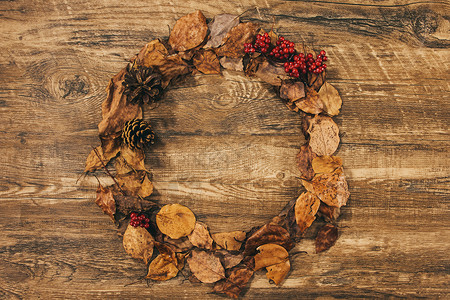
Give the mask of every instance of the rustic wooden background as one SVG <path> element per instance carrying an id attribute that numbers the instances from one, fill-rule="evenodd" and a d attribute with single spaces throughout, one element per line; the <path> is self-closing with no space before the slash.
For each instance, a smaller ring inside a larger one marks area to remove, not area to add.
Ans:
<path id="1" fill-rule="evenodd" d="M 108 80 L 147 42 L 157 37 L 167 37 L 177 18 L 200 8 L 208 19 L 219 13 L 244 13 L 243 19 L 259 22 L 269 30 L 272 25 L 288 39 L 328 50 L 329 81 L 338 87 L 344 101 L 342 113 L 335 118 L 341 130 L 341 144 L 337 154 L 343 158 L 352 196 L 340 219 L 340 238 L 333 248 L 320 255 L 314 255 L 312 239 L 302 241 L 293 251 L 303 251 L 292 257 L 292 272 L 280 288 L 269 285 L 263 272 L 257 273 L 245 298 L 257 299 L 335 297 L 428 297 L 449 297 L 449 184 L 450 166 L 449 111 L 450 4 L 445 1 L 363 0 L 333 1 L 192 1 L 18 0 L 0 2 L 1 41 L 0 94 L 0 298 L 219 298 L 209 293 L 212 286 L 193 284 L 179 276 L 171 281 L 147 285 L 141 278 L 146 273 L 145 266 L 126 255 L 112 223 L 94 203 L 97 180 L 91 176 L 76 182 L 84 167 L 84 161 L 92 146 L 98 145 L 97 129 Z M 287 110 L 268 85 L 234 72 L 224 72 L 224 76 L 194 76 L 171 88 L 157 109 L 144 112 L 158 133 L 158 142 L 147 154 L 146 164 L 151 168 L 156 191 L 153 199 L 165 203 L 179 202 L 191 208 L 199 219 L 208 223 L 212 232 L 249 228 L 266 222 L 300 191 L 299 173 L 293 160 L 303 141 L 298 115 Z M 110 180 L 102 174 L 99 179 L 105 184 Z"/>

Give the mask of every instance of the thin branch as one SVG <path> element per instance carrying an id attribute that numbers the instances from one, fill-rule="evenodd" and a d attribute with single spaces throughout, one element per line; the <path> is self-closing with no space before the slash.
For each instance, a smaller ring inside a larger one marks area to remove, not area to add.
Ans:
<path id="1" fill-rule="evenodd" d="M 116 181 L 115 177 L 111 174 L 103 161 L 103 160 L 99 154 L 97 149 L 93 147 L 94 152 L 100 161 L 102 165 L 107 173 L 113 180 L 118 187 L 122 194 L 125 195 L 125 193 L 122 189 L 118 182 Z"/>

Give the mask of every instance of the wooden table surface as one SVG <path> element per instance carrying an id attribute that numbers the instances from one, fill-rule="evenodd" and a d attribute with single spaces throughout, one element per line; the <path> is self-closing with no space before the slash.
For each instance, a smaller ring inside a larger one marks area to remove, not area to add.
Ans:
<path id="1" fill-rule="evenodd" d="M 292 271 L 280 288 L 269 284 L 263 272 L 257 272 L 244 298 L 259 299 L 332 297 L 338 298 L 449 297 L 449 186 L 450 164 L 449 112 L 450 4 L 445 1 L 363 0 L 331 1 L 179 1 L 58 0 L 54 1 L 18 0 L 0 2 L 1 41 L 0 50 L 0 298 L 186 298 L 220 298 L 210 293 L 212 286 L 190 283 L 181 276 L 166 282 L 148 284 L 141 279 L 146 273 L 145 266 L 126 255 L 111 220 L 94 204 L 97 181 L 92 175 L 77 182 L 91 147 L 98 145 L 97 128 L 108 81 L 144 44 L 157 37 L 167 37 L 177 18 L 200 8 L 208 19 L 222 13 L 243 14 L 242 19 L 258 22 L 267 30 L 273 26 L 287 38 L 329 52 L 329 80 L 341 93 L 344 103 L 341 114 L 334 118 L 340 127 L 341 143 L 337 153 L 343 159 L 351 196 L 339 220 L 340 236 L 335 246 L 323 254 L 314 254 L 312 235 L 318 229 L 312 226 L 310 236 L 297 245 L 294 251 L 304 251 L 292 257 Z M 153 199 L 163 204 L 176 202 L 186 205 L 215 232 L 250 228 L 265 223 L 302 190 L 294 157 L 304 142 L 298 115 L 286 109 L 269 85 L 235 72 L 225 71 L 223 75 L 193 76 L 170 88 L 158 109 L 145 111 L 145 119 L 153 123 L 159 140 L 147 153 L 146 165 L 151 169 L 156 190 Z M 101 171 L 98 178 L 104 185 L 111 180 Z"/>

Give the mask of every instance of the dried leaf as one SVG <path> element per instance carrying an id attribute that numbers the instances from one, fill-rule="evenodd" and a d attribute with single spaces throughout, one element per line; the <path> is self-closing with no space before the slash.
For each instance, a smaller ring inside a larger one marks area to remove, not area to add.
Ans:
<path id="1" fill-rule="evenodd" d="M 316 250 L 316 254 L 327 250 L 334 245 L 338 237 L 338 231 L 337 227 L 331 224 L 325 224 L 319 231 L 317 236 L 315 246 Z"/>
<path id="2" fill-rule="evenodd" d="M 337 169 L 332 173 L 317 174 L 311 182 L 301 181 L 307 190 L 317 196 L 321 201 L 330 206 L 339 207 L 346 205 L 346 203 L 350 194 L 348 190 L 348 186 L 343 171 L 342 167 Z"/>
<path id="3" fill-rule="evenodd" d="M 225 294 L 230 297 L 237 299 L 253 275 L 254 271 L 244 266 L 237 266 L 232 269 L 229 276 L 225 279 L 216 283 L 214 287 L 213 292 L 221 294 Z"/>
<path id="4" fill-rule="evenodd" d="M 306 180 L 311 180 L 314 176 L 314 171 L 312 167 L 312 163 L 313 159 L 318 156 L 314 153 L 313 153 L 311 148 L 308 144 L 304 144 L 300 149 L 299 153 L 297 155 L 297 164 L 302 175 L 302 177 Z"/>
<path id="5" fill-rule="evenodd" d="M 152 257 L 154 244 L 154 240 L 150 233 L 146 229 L 142 227 L 134 227 L 129 224 L 123 236 L 123 246 L 126 252 L 132 257 L 138 259 L 142 259 L 147 264 Z"/>
<path id="6" fill-rule="evenodd" d="M 339 145 L 340 140 L 339 135 L 339 129 L 336 124 L 330 117 L 326 116 L 317 115 L 312 119 L 309 127 L 308 132 L 310 136 L 309 144 L 313 152 L 319 156 L 332 155 L 337 149 Z"/>
<path id="7" fill-rule="evenodd" d="M 178 239 L 188 235 L 194 230 L 196 219 L 192 211 L 188 208 L 182 205 L 178 204 L 168 204 L 161 208 L 161 209 L 156 216 L 156 222 L 159 229 L 162 233 L 168 236 L 173 239 Z"/>
<path id="8" fill-rule="evenodd" d="M 214 252 L 217 257 L 219 257 L 220 260 L 225 269 L 228 269 L 233 267 L 237 265 L 242 261 L 244 257 L 242 253 L 233 254 L 226 250 L 222 249 L 221 249 Z"/>
<path id="9" fill-rule="evenodd" d="M 301 110 L 307 113 L 312 114 L 318 114 L 322 112 L 324 107 L 322 102 L 319 97 L 318 93 L 312 88 L 310 87 L 306 87 L 306 97 L 295 102 L 295 105 Z"/>
<path id="10" fill-rule="evenodd" d="M 244 43 L 251 43 L 255 39 L 257 32 L 260 27 L 258 24 L 248 22 L 246 23 L 241 23 L 231 29 L 225 37 L 223 46 L 217 48 L 216 52 L 218 56 L 226 56 L 236 58 L 244 56 L 244 51 L 243 47 Z"/>
<path id="11" fill-rule="evenodd" d="M 342 160 L 340 157 L 336 156 L 330 156 L 324 155 L 326 156 L 319 156 L 314 158 L 312 162 L 312 166 L 315 173 L 331 173 L 335 171 L 338 168 L 342 166 Z"/>
<path id="12" fill-rule="evenodd" d="M 323 84 L 318 93 L 319 96 L 324 105 L 324 110 L 328 115 L 333 116 L 338 115 L 340 109 L 342 105 L 342 100 L 338 92 L 335 87 L 327 82 Z"/>
<path id="13" fill-rule="evenodd" d="M 197 9 L 197 11 L 190 14 L 184 16 L 178 19 L 171 32 L 169 38 L 169 43 L 172 48 L 176 51 L 185 51 L 193 48 L 201 44 L 205 39 L 207 34 L 208 28 L 205 17 L 201 11 Z"/>
<path id="14" fill-rule="evenodd" d="M 243 58 L 244 74 L 247 76 L 254 76 L 262 63 L 267 60 L 259 53 L 256 53 L 250 56 L 246 56 Z"/>
<path id="15" fill-rule="evenodd" d="M 292 199 L 282 210 L 279 215 L 273 218 L 270 224 L 278 225 L 287 229 L 289 233 L 292 240 L 295 241 L 299 240 L 301 237 L 300 227 L 298 225 L 296 221 L 295 213 L 295 209 L 296 199 Z"/>
<path id="16" fill-rule="evenodd" d="M 155 241 L 154 244 L 158 251 L 159 251 L 159 255 L 165 260 L 169 262 L 171 262 L 177 265 L 177 258 L 176 254 L 169 245 Z"/>
<path id="17" fill-rule="evenodd" d="M 111 189 L 102 187 L 99 183 L 99 185 L 97 189 L 97 197 L 95 201 L 96 204 L 102 209 L 105 214 L 109 215 L 114 222 L 115 222 L 115 220 L 114 216 L 116 212 L 116 203 L 112 192 Z"/>
<path id="18" fill-rule="evenodd" d="M 305 87 L 303 83 L 299 81 L 287 80 L 283 80 L 281 85 L 280 92 L 280 96 L 282 99 L 289 100 L 289 102 L 293 102 L 301 98 L 305 97 Z"/>
<path id="19" fill-rule="evenodd" d="M 193 58 L 193 63 L 196 68 L 201 72 L 205 74 L 221 74 L 220 65 L 220 63 L 215 53 L 211 50 L 201 50 L 197 52 Z"/>
<path id="20" fill-rule="evenodd" d="M 173 262 L 165 260 L 163 256 L 162 255 L 158 255 L 150 264 L 148 269 L 148 273 L 146 277 L 148 279 L 159 281 L 163 281 L 168 280 L 175 277 L 178 274 L 179 270 L 177 265 Z"/>
<path id="21" fill-rule="evenodd" d="M 255 74 L 256 76 L 265 82 L 266 82 L 274 86 L 281 86 L 283 80 L 285 80 L 289 79 L 289 76 L 287 76 L 283 66 L 281 65 L 282 64 L 278 65 L 273 64 L 267 60 L 264 60 L 259 66 Z"/>
<path id="22" fill-rule="evenodd" d="M 172 80 L 182 75 L 188 74 L 190 71 L 187 63 L 183 60 L 181 55 L 175 54 L 166 57 L 164 64 L 157 67 L 157 69 L 161 74 L 163 79 L 161 86 L 164 88 L 166 88 Z"/>
<path id="23" fill-rule="evenodd" d="M 179 239 L 171 239 L 170 237 L 166 236 L 164 236 L 164 243 L 168 246 L 175 252 L 184 252 L 189 250 L 193 248 L 194 246 L 189 240 L 187 237 L 183 237 Z"/>
<path id="24" fill-rule="evenodd" d="M 127 195 L 132 196 L 139 196 L 143 198 L 147 197 L 151 195 L 153 191 L 153 185 L 148 178 L 147 172 L 143 171 L 132 171 L 126 174 L 120 174 L 116 175 L 116 179 L 119 184 L 121 188 Z"/>
<path id="25" fill-rule="evenodd" d="M 234 232 L 229 232 L 219 233 L 213 234 L 212 237 L 216 243 L 218 245 L 224 249 L 232 251 L 238 251 L 241 247 L 242 242 L 244 241 L 246 237 L 246 233 L 242 231 L 232 231 Z"/>
<path id="26" fill-rule="evenodd" d="M 319 214 L 324 217 L 327 222 L 333 222 L 337 220 L 340 214 L 340 209 L 339 207 L 329 206 L 322 202 L 320 204 L 319 210 Z"/>
<path id="27" fill-rule="evenodd" d="M 219 61 L 223 68 L 236 71 L 243 71 L 243 63 L 242 58 L 232 58 L 224 56 Z"/>
<path id="28" fill-rule="evenodd" d="M 299 197 L 296 202 L 295 209 L 295 213 L 296 221 L 300 229 L 301 234 L 308 228 L 309 228 L 315 219 L 315 216 L 319 208 L 320 204 L 320 200 L 313 194 L 309 192 L 303 192 Z"/>
<path id="29" fill-rule="evenodd" d="M 279 245 L 275 244 L 264 244 L 256 249 L 260 252 L 254 256 L 255 261 L 255 266 L 254 270 L 256 271 L 262 268 L 270 266 L 277 264 L 283 263 L 288 259 L 289 255 L 285 248 Z"/>
<path id="30" fill-rule="evenodd" d="M 122 143 L 121 132 L 110 134 L 106 136 L 99 136 L 101 142 L 102 154 L 104 159 L 109 161 L 113 158 L 116 157 L 120 150 L 120 149 Z"/>
<path id="31" fill-rule="evenodd" d="M 285 278 L 289 272 L 290 270 L 290 264 L 289 260 L 285 260 L 287 261 L 278 264 L 267 267 L 266 268 L 268 272 L 266 274 L 267 278 L 272 281 L 277 285 L 280 285 L 281 283 Z"/>
<path id="32" fill-rule="evenodd" d="M 139 148 L 132 149 L 125 145 L 122 145 L 119 156 L 117 159 L 118 163 L 115 165 L 120 164 L 122 164 L 130 168 L 130 170 L 139 171 L 139 170 L 146 171 L 144 160 L 145 160 L 145 154 L 143 149 L 137 149 Z M 122 172 L 127 169 L 124 167 L 120 173 L 122 173 Z"/>
<path id="33" fill-rule="evenodd" d="M 268 34 L 271 40 L 271 45 L 275 47 L 276 45 L 276 43 L 278 39 L 278 36 L 272 29 Z"/>
<path id="34" fill-rule="evenodd" d="M 164 65 L 166 62 L 166 58 L 169 54 L 168 50 L 160 40 L 156 39 L 147 44 L 141 51 L 138 55 L 138 61 L 146 67 L 151 67 Z"/>
<path id="35" fill-rule="evenodd" d="M 204 48 L 215 48 L 220 46 L 224 43 L 224 38 L 231 29 L 239 24 L 239 16 L 228 14 L 221 14 L 215 16 L 212 22 L 208 24 L 208 26 L 210 33 L 210 38 Z"/>
<path id="36" fill-rule="evenodd" d="M 321 73 L 317 74 L 309 72 L 307 74 L 307 80 L 308 86 L 315 90 L 315 91 L 319 91 L 319 90 L 324 83 L 325 81 L 327 71 L 325 70 Z"/>
<path id="37" fill-rule="evenodd" d="M 91 151 L 86 160 L 86 164 L 84 172 L 93 172 L 98 169 L 107 164 L 109 161 L 104 157 L 102 148 L 100 145 Z M 102 163 L 103 160 L 103 164 Z"/>
<path id="38" fill-rule="evenodd" d="M 134 196 L 125 196 L 120 194 L 115 186 L 113 186 L 114 192 L 114 198 L 116 202 L 116 215 L 121 213 L 124 217 L 128 215 L 132 212 L 149 211 L 154 211 L 160 208 L 157 204 L 151 201 Z"/>
<path id="39" fill-rule="evenodd" d="M 191 243 L 195 246 L 202 249 L 211 250 L 213 247 L 213 240 L 210 235 L 207 225 L 201 222 L 197 221 L 195 225 L 194 229 L 191 234 L 188 235 L 188 238 Z"/>
<path id="40" fill-rule="evenodd" d="M 214 254 L 200 250 L 193 250 L 191 256 L 187 260 L 190 269 L 194 276 L 199 280 L 204 283 L 213 283 L 222 279 L 225 278 L 225 271 L 218 257 L 214 256 Z"/>
<path id="41" fill-rule="evenodd" d="M 271 224 L 266 224 L 254 232 L 247 240 L 245 246 L 244 252 L 244 256 L 247 256 L 255 254 L 258 247 L 262 245 L 271 243 L 280 245 L 284 247 L 288 251 L 293 248 L 293 243 L 287 230 L 280 226 Z"/>

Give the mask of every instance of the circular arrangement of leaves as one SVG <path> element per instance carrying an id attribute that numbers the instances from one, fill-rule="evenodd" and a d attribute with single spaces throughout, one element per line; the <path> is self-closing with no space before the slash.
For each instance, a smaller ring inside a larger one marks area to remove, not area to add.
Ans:
<path id="1" fill-rule="evenodd" d="M 102 120 L 98 126 L 101 145 L 93 149 L 87 158 L 85 172 L 90 173 L 103 168 L 114 181 L 112 186 L 105 187 L 98 183 L 96 203 L 122 229 L 124 250 L 130 255 L 148 265 L 147 279 L 159 281 L 171 279 L 180 273 L 195 282 L 214 283 L 214 292 L 237 298 L 256 271 L 266 268 L 268 279 L 277 285 L 281 285 L 290 269 L 290 251 L 318 216 L 327 222 L 318 232 L 316 239 L 316 253 L 325 251 L 334 244 L 338 236 L 336 223 L 341 206 L 346 205 L 349 194 L 341 159 L 333 155 L 340 143 L 338 127 L 331 117 L 338 114 L 342 104 L 338 91 L 326 81 L 326 51 L 316 54 L 305 46 L 298 48 L 294 43 L 271 31 L 266 33 L 258 24 L 240 21 L 239 16 L 224 14 L 215 16 L 209 23 L 200 10 L 178 19 L 167 40 L 156 39 L 147 44 L 109 83 L 107 99 L 102 103 Z M 243 71 L 248 76 L 256 76 L 272 85 L 288 108 L 299 113 L 307 143 L 302 146 L 297 156 L 297 162 L 306 191 L 286 205 L 284 209 L 268 223 L 254 228 L 247 232 L 239 231 L 210 234 L 207 225 L 197 220 L 191 209 L 179 204 L 169 204 L 162 207 L 148 198 L 154 190 L 144 163 L 145 147 L 153 143 L 155 134 L 150 124 L 143 120 L 143 107 L 159 100 L 165 89 L 179 77 L 192 73 L 221 74 L 221 68 Z M 114 176 L 107 168 L 110 163 L 116 164 Z M 188 270 L 183 271 L 187 262 Z"/>

